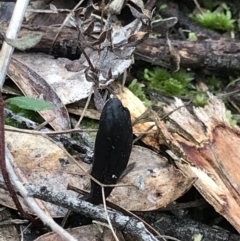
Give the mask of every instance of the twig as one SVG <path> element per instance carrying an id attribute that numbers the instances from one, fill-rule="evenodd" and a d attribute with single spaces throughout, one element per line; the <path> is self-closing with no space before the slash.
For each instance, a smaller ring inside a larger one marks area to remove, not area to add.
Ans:
<path id="1" fill-rule="evenodd" d="M 13 158 L 9 150 L 7 148 L 6 153 L 6 161 L 7 169 L 16 188 L 24 199 L 25 201 L 38 217 L 54 231 L 61 236 L 64 240 L 71 241 L 77 241 L 76 239 L 63 229 L 56 223 L 54 221 L 51 217 L 45 214 L 42 210 L 37 204 L 35 200 L 32 198 L 27 196 L 28 193 L 24 186 L 18 179 L 18 178 L 15 173 L 11 164 L 13 161 L 14 163 Z"/>
<path id="2" fill-rule="evenodd" d="M 92 87 L 88 97 L 87 101 L 83 110 L 81 116 L 79 120 L 75 126 L 75 130 L 76 129 L 80 126 L 81 122 L 84 117 L 86 111 L 90 102 L 92 96 L 93 90 L 93 85 Z"/>
<path id="3" fill-rule="evenodd" d="M 52 135 L 67 134 L 71 133 L 86 132 L 97 132 L 97 129 L 75 129 L 60 131 L 41 131 L 31 130 L 15 128 L 16 127 L 5 126 L 5 130 L 8 131 L 23 133 L 37 135 L 47 135 L 51 136 Z"/>
<path id="4" fill-rule="evenodd" d="M 46 120 L 42 123 L 38 125 L 35 129 L 37 131 L 39 131 L 44 128 L 44 127 L 55 119 L 55 117 L 50 118 L 52 119 Z"/>
<path id="5" fill-rule="evenodd" d="M 45 13 L 58 14 L 62 12 L 70 12 L 73 10 L 65 9 L 50 10 L 46 9 L 45 10 L 43 9 L 27 9 L 27 12 L 40 13 Z"/>
<path id="6" fill-rule="evenodd" d="M 112 232 L 113 236 L 114 237 L 116 241 L 120 241 L 119 240 L 115 232 L 114 231 L 112 224 L 109 217 L 107 208 L 106 204 L 106 200 L 105 195 L 104 188 L 103 186 L 101 187 L 102 191 L 102 196 L 104 209 L 106 214 L 107 220 L 109 227 Z"/>
<path id="7" fill-rule="evenodd" d="M 145 221 L 137 215 L 130 211 L 125 209 L 124 208 L 113 203 L 105 199 L 105 195 L 104 194 L 104 199 L 106 203 L 106 207 L 107 206 L 110 208 L 120 212 L 124 215 L 126 215 L 130 217 L 134 217 L 144 224 L 149 231 L 159 237 L 162 237 L 162 235 L 158 232 L 150 225 Z M 76 187 L 68 183 L 67 190 L 71 190 L 76 192 L 82 195 L 86 195 L 87 193 L 87 192 Z"/>
<path id="8" fill-rule="evenodd" d="M 6 34 L 6 37 L 11 39 L 15 39 L 17 36 L 23 20 L 27 7 L 29 3 L 29 0 L 17 0 L 16 3 Z M 2 89 L 4 83 L 7 70 L 10 62 L 11 56 L 15 48 L 11 46 L 4 42 L 0 53 L 0 89 Z"/>
<path id="9" fill-rule="evenodd" d="M 65 193 L 56 191 L 48 187 L 44 186 L 40 187 L 32 184 L 24 184 L 24 186 L 28 192 L 28 196 L 30 196 L 41 199 L 45 201 L 53 203 L 82 214 L 88 217 L 92 218 L 101 222 L 107 223 L 106 213 L 104 209 L 98 206 L 95 206 L 83 200 L 72 197 Z M 159 240 L 147 230 L 143 224 L 143 223 L 138 221 L 137 219 L 125 216 L 117 212 L 111 211 L 109 209 L 108 214 L 112 224 L 117 228 L 118 228 L 126 234 L 133 235 L 137 238 L 134 240 L 154 241 Z"/>
<path id="10" fill-rule="evenodd" d="M 102 0 L 101 5 L 101 32 L 102 32 L 104 27 L 103 24 L 104 14 L 105 4 L 105 0 Z"/>
<path id="11" fill-rule="evenodd" d="M 9 126 L 5 126 L 5 130 L 7 131 L 14 132 L 30 134 L 35 135 L 44 135 L 51 136 L 65 134 L 75 133 L 82 132 L 96 132 L 99 130 L 97 129 L 75 129 L 60 131 L 38 131 L 34 130 L 22 129 L 14 127 Z M 133 132 L 133 134 L 155 134 L 158 132 L 154 131 L 150 132 L 148 131 L 145 131 L 141 132 Z"/>
<path id="12" fill-rule="evenodd" d="M 17 194 L 12 184 L 10 179 L 9 174 L 6 167 L 5 152 L 5 140 L 4 121 L 4 113 L 3 108 L 4 110 L 4 105 L 1 93 L 0 94 L 0 167 L 3 177 L 5 184 L 15 204 L 17 209 L 22 215 L 24 217 L 30 220 L 34 225 L 38 226 L 36 220 L 31 217 L 28 213 L 26 213 L 22 207 L 20 202 L 17 196 Z M 8 150 L 7 147 L 6 150 Z"/>
<path id="13" fill-rule="evenodd" d="M 193 0 L 193 1 L 195 4 L 198 11 L 202 14 L 203 12 L 197 0 Z"/>
<path id="14" fill-rule="evenodd" d="M 69 12 L 64 21 L 61 25 L 58 32 L 54 38 L 52 44 L 52 48 L 51 46 L 50 53 L 52 49 L 54 44 L 56 41 L 61 31 L 65 25 L 73 15 L 73 14 L 77 8 L 81 5 L 84 0 L 82 0 L 78 2 L 72 10 L 72 11 Z"/>

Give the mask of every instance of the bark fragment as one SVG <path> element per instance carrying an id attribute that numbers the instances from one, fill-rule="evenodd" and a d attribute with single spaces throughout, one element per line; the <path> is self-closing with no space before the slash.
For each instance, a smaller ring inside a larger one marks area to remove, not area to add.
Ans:
<path id="1" fill-rule="evenodd" d="M 213 97 L 209 99 L 209 104 L 203 108 L 193 108 L 192 112 L 183 107 L 177 110 L 171 114 L 166 124 L 158 119 L 158 124 L 160 135 L 160 141 L 168 146 L 180 159 L 175 163 L 187 177 L 195 177 L 196 181 L 194 185 L 197 189 L 209 203 L 235 227 L 238 232 L 240 232 L 240 211 L 239 207 L 240 201 L 240 179 L 238 172 L 240 165 L 240 151 L 238 147 L 240 146 L 240 128 L 230 126 L 229 122 L 226 116 L 226 110 L 224 104 L 218 98 Z M 177 98 L 175 103 L 165 108 L 166 114 L 184 104 Z"/>

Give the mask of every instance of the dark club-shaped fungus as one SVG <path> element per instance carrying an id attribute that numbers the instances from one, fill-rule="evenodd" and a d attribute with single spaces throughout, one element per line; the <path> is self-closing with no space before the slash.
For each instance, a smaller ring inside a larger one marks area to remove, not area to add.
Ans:
<path id="1" fill-rule="evenodd" d="M 94 157 L 91 175 L 96 179 L 103 184 L 116 184 L 121 175 L 127 166 L 131 151 L 132 147 L 132 128 L 130 114 L 128 109 L 124 107 L 119 99 L 113 98 L 106 102 L 104 107 L 100 118 L 99 129 L 97 133 L 95 144 Z M 96 205 L 102 203 L 102 194 L 101 187 L 95 182 L 91 179 L 91 189 L 90 193 L 87 197 L 86 200 Z M 114 187 L 105 187 L 104 190 L 106 199 L 110 194 Z"/>

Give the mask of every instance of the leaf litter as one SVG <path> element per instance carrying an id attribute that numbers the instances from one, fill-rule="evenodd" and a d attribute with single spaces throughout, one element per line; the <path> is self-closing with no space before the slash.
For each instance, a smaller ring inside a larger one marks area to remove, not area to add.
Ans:
<path id="1" fill-rule="evenodd" d="M 193 183 L 193 179 L 187 178 L 180 172 L 176 170 L 173 166 L 169 164 L 167 160 L 154 152 L 146 148 L 138 146 L 133 146 L 132 152 L 130 158 L 129 164 L 135 163 L 133 170 L 125 176 L 117 185 L 127 185 L 129 186 L 115 187 L 108 200 L 129 210 L 145 211 L 154 210 L 165 206 L 179 197 L 189 189 Z M 69 195 L 78 196 L 74 192 L 66 190 L 68 183 L 71 183 L 82 189 L 86 187 L 90 180 L 86 173 L 82 172 L 76 165 L 72 156 L 68 154 L 64 148 L 58 145 L 51 139 L 44 136 L 6 131 L 6 143 L 13 156 L 18 167 L 27 179 L 29 183 L 35 184 L 39 186 L 47 186 L 59 191 L 69 193 Z M 65 216 L 66 209 L 49 203 L 45 203 L 48 210 L 53 217 Z M 13 208 L 15 207 L 10 196 L 1 188 L 1 197 L 0 204 Z M 81 167 L 88 172 L 90 171 L 90 165 L 80 162 Z"/>
<path id="2" fill-rule="evenodd" d="M 84 49 L 86 55 L 82 54 L 81 58 L 77 61 L 73 61 L 62 58 L 54 59 L 50 55 L 38 54 L 19 54 L 14 57 L 8 74 L 19 87 L 26 96 L 42 98 L 54 104 L 54 110 L 49 113 L 41 113 L 46 120 L 51 115 L 61 115 L 51 125 L 56 130 L 66 129 L 70 128 L 68 113 L 64 105 L 78 101 L 88 96 L 93 85 L 97 88 L 106 88 L 131 66 L 133 62 L 132 55 L 136 46 L 148 37 L 148 33 L 140 31 L 142 24 L 149 24 L 150 18 L 140 9 L 129 5 L 130 10 L 136 19 L 124 27 L 106 26 L 103 32 L 93 42 L 85 41 L 86 35 L 100 28 L 98 24 L 92 23 L 86 26 L 86 22 L 76 19 L 78 23 L 84 29 L 79 29 L 83 36 L 80 40 L 80 49 Z M 130 158 L 130 163 L 135 163 L 134 169 L 124 177 L 120 183 L 131 185 L 122 187 L 116 187 L 109 198 L 109 200 L 130 210 L 146 211 L 153 210 L 165 206 L 179 197 L 191 187 L 193 179 L 184 177 L 182 173 L 178 171 L 162 157 L 146 148 L 134 146 Z M 76 183 L 82 190 L 90 180 L 86 174 L 76 168 L 73 158 L 67 153 L 65 149 L 58 145 L 52 140 L 44 136 L 34 136 L 29 134 L 6 132 L 6 142 L 18 166 L 30 182 L 39 185 L 46 185 L 60 191 L 68 192 L 72 195 L 78 195 L 65 189 L 68 183 Z M 52 216 L 63 216 L 67 211 L 62 208 L 45 202 L 45 204 Z M 4 190 L 0 189 L 2 193 L 0 202 L 4 205 L 15 207 L 11 203 L 11 199 Z M 159 145 L 153 136 L 151 141 L 145 142 L 158 149 Z M 88 173 L 90 166 L 82 162 L 80 163 Z M 136 102 L 131 108 L 133 112 L 140 102 Z M 90 13 L 89 9 L 85 9 L 85 17 Z M 128 99 L 124 105 L 128 107 L 130 103 Z M 17 78 L 15 72 L 22 72 Z M 89 70 L 90 63 L 95 67 Z M 93 77 L 89 82 L 88 75 Z M 27 88 L 34 85 L 35 89 Z M 49 91 L 53 97 L 48 96 Z M 119 98 L 123 100 L 128 97 Z M 139 117 L 138 113 L 134 118 Z M 85 55 L 89 56 L 88 60 Z"/>

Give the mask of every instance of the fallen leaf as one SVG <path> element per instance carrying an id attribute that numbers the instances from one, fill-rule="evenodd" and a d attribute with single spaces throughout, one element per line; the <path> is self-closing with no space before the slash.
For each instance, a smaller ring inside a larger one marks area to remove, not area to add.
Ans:
<path id="1" fill-rule="evenodd" d="M 21 38 L 13 39 L 12 39 L 5 37 L 5 41 L 10 45 L 22 51 L 24 51 L 28 49 L 32 48 L 36 45 L 41 41 L 42 35 L 41 33 L 32 33 L 34 34 L 29 34 Z"/>
<path id="2" fill-rule="evenodd" d="M 130 158 L 130 163 L 136 162 L 133 170 L 125 176 L 119 184 L 127 184 L 131 186 L 117 187 L 115 188 L 109 198 L 109 200 L 129 210 L 136 210 L 140 211 L 153 210 L 167 205 L 179 197 L 189 189 L 193 182 L 193 178 L 187 178 L 178 170 L 173 166 L 169 164 L 167 160 L 154 152 L 142 147 L 137 146 L 133 146 L 132 152 Z M 89 177 L 77 167 L 72 157 L 63 148 L 59 146 L 51 139 L 43 136 L 6 131 L 6 143 L 14 159 L 17 166 L 21 171 L 30 183 L 42 186 L 47 186 L 76 197 L 77 195 L 75 192 L 66 190 L 68 183 L 72 183 L 83 190 L 90 181 Z M 49 203 L 43 202 L 51 215 L 55 217 L 64 216 L 66 209 Z M 8 192 L 1 188 L 0 191 L 0 204 L 11 208 L 15 207 Z M 87 172 L 90 171 L 91 165 L 80 162 L 81 167 Z"/>
<path id="3" fill-rule="evenodd" d="M 190 189 L 193 183 L 194 179 L 185 177 L 181 172 L 172 165 L 169 164 L 167 159 L 148 149 L 140 146 L 133 146 L 132 152 L 130 157 L 129 164 L 130 164 L 135 162 L 135 166 L 121 181 L 118 185 L 128 185 L 130 186 L 115 187 L 109 198 L 110 201 L 125 208 L 126 209 L 134 211 L 146 211 L 155 210 L 166 206 L 181 196 Z"/>
<path id="4" fill-rule="evenodd" d="M 49 124 L 56 130 L 64 130 L 70 128 L 70 122 L 68 113 L 66 108 L 58 96 L 50 85 L 39 75 L 35 71 L 24 64 L 17 59 L 13 57 L 11 60 L 8 71 L 8 75 L 14 82 L 22 91 L 25 95 L 29 97 L 38 99 L 42 99 L 52 104 L 53 108 L 51 110 L 39 111 L 40 115 L 46 120 L 53 120 Z"/>
<path id="5" fill-rule="evenodd" d="M 97 225 L 87 225 L 79 227 L 65 230 L 69 233 L 79 241 L 90 241 L 97 240 L 99 239 L 97 238 L 102 236 L 102 234 Z M 53 232 L 51 232 L 41 236 L 34 240 L 35 241 L 65 241 L 65 239 L 64 239 L 57 234 Z"/>
<path id="6" fill-rule="evenodd" d="M 64 105 L 72 103 L 85 98 L 89 95 L 91 89 L 92 83 L 90 83 L 86 80 L 84 72 L 86 66 L 82 66 L 82 68 L 76 72 L 68 71 L 64 66 L 69 65 L 74 61 L 69 60 L 65 58 L 54 59 L 52 56 L 45 54 L 40 53 L 40 54 L 33 53 L 29 54 L 23 53 L 25 54 L 17 54 L 13 56 L 42 77 L 55 91 L 63 103 Z"/>
<path id="7" fill-rule="evenodd" d="M 21 171 L 28 182 L 38 185 L 49 186 L 53 189 L 69 193 L 69 195 L 77 196 L 77 194 L 71 191 L 67 191 L 66 189 L 68 182 L 77 183 L 82 190 L 89 181 L 85 174 L 77 167 L 72 158 L 65 150 L 65 149 L 58 145 L 51 139 L 43 136 L 6 131 L 5 135 L 7 145 L 14 159 L 17 166 Z M 57 217 L 62 216 L 66 213 L 67 209 L 48 203 L 44 203 L 51 215 Z M 4 189 L 0 189 L 1 193 L 0 198 L 1 198 L 0 203 L 5 206 L 13 208 L 15 207 L 9 194 Z M 91 166 L 81 162 L 81 166 L 88 171 Z M 32 211 L 27 208 L 28 211 Z"/>

